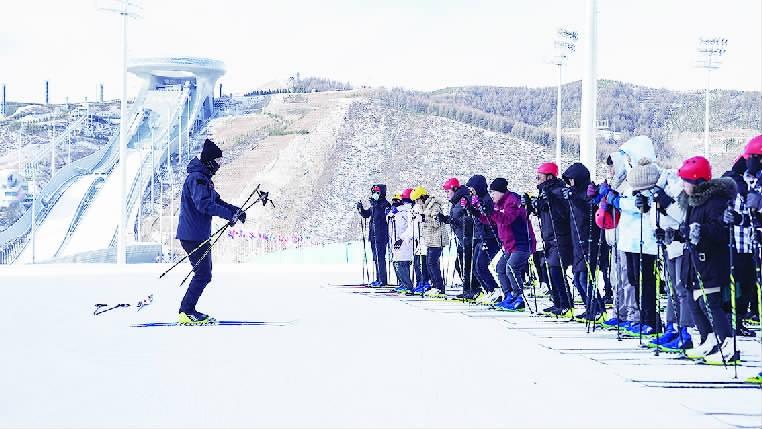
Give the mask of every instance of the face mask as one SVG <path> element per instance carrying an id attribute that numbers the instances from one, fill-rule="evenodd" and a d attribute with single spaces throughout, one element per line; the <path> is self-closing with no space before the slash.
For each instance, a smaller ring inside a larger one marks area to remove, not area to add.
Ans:
<path id="1" fill-rule="evenodd" d="M 217 171 L 218 171 L 220 167 L 219 163 L 215 160 L 210 160 L 205 163 L 207 167 L 210 171 L 211 175 L 215 175 Z"/>
<path id="2" fill-rule="evenodd" d="M 760 161 L 760 157 L 755 155 L 751 155 L 746 161 L 747 171 L 750 175 L 755 176 L 762 168 L 762 164 Z"/>
<path id="3" fill-rule="evenodd" d="M 378 201 L 380 198 L 380 194 L 376 193 L 373 193 L 371 196 L 372 199 L 376 201 Z"/>

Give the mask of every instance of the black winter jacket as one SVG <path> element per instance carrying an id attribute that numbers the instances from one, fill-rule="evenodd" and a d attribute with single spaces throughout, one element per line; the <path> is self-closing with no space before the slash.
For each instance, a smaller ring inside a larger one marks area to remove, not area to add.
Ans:
<path id="1" fill-rule="evenodd" d="M 536 206 L 537 213 L 541 224 L 541 235 L 544 242 L 553 245 L 557 243 L 559 248 L 568 248 L 571 244 L 570 218 L 569 205 L 562 195 L 561 190 L 564 186 L 562 179 L 554 178 L 548 180 L 537 186 L 539 193 Z"/>
<path id="2" fill-rule="evenodd" d="M 450 200 L 451 207 L 448 221 L 457 240 L 459 246 L 463 245 L 464 240 L 472 240 L 474 227 L 473 218 L 467 211 L 466 209 L 461 206 L 460 201 L 463 198 L 470 199 L 469 191 L 467 187 L 463 186 L 458 189 Z"/>
<path id="3" fill-rule="evenodd" d="M 565 179 L 574 179 L 574 185 L 571 189 L 571 196 L 568 203 L 570 207 L 570 232 L 573 251 L 573 261 L 572 268 L 574 272 L 583 272 L 589 267 L 591 272 L 595 272 L 598 262 L 598 247 L 601 236 L 601 231 L 592 218 L 597 208 L 587 196 L 587 187 L 591 183 L 589 170 L 582 163 L 574 163 L 561 175 Z"/>
<path id="4" fill-rule="evenodd" d="M 363 218 L 370 218 L 369 233 L 369 241 L 377 245 L 386 246 L 389 238 L 388 230 L 388 226 L 386 222 L 386 216 L 391 207 L 390 203 L 386 199 L 386 185 L 378 185 L 381 189 L 379 200 L 370 199 L 370 208 L 361 210 L 360 213 Z"/>
<path id="5" fill-rule="evenodd" d="M 691 290 L 700 288 L 699 281 L 703 283 L 703 288 L 724 287 L 729 287 L 730 281 L 729 252 L 729 228 L 723 221 L 723 213 L 728 206 L 728 202 L 735 200 L 737 193 L 735 181 L 730 178 L 722 178 L 709 181 L 696 186 L 694 193 L 690 196 L 682 192 L 678 198 L 678 202 L 686 211 L 686 220 L 681 230 L 686 231 L 689 226 L 694 223 L 700 224 L 700 240 L 696 246 L 689 243 L 689 237 L 683 236 L 686 248 L 686 252 L 683 261 L 684 284 Z"/>

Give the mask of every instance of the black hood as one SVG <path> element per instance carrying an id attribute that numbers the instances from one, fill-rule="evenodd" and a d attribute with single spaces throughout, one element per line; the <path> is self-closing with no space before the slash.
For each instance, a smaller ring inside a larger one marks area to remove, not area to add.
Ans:
<path id="1" fill-rule="evenodd" d="M 568 179 L 574 179 L 575 184 L 574 187 L 576 189 L 586 189 L 590 182 L 590 173 L 586 166 L 581 163 L 577 162 L 569 166 L 563 174 L 562 177 L 565 181 Z"/>
<path id="2" fill-rule="evenodd" d="M 487 181 L 485 177 L 481 175 L 473 175 L 467 182 L 466 186 L 473 188 L 479 197 L 486 195 L 488 192 L 488 188 Z"/>
<path id="3" fill-rule="evenodd" d="M 374 184 L 371 188 L 371 193 L 373 193 L 373 188 L 378 187 L 380 188 L 380 198 L 378 199 L 382 200 L 386 199 L 386 196 L 387 188 L 385 184 Z"/>

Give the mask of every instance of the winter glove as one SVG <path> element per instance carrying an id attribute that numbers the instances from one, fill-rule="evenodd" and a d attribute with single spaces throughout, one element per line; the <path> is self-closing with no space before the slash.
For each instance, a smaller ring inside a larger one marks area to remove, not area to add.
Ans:
<path id="1" fill-rule="evenodd" d="M 482 242 L 482 250 L 486 252 L 488 251 L 488 246 L 486 242 Z"/>
<path id="2" fill-rule="evenodd" d="M 397 207 L 393 207 L 391 210 L 391 214 L 397 214 L 399 211 Z"/>
<path id="3" fill-rule="evenodd" d="M 401 239 L 397 239 L 399 240 L 396 240 L 393 246 L 395 250 L 399 250 L 400 249 L 402 244 L 403 244 L 403 240 Z"/>
<path id="4" fill-rule="evenodd" d="M 592 198 L 598 195 L 599 190 L 598 189 L 599 187 L 593 183 L 590 183 L 587 188 L 586 193 L 587 198 Z"/>
<path id="5" fill-rule="evenodd" d="M 460 199 L 459 203 L 462 208 L 466 208 L 468 205 L 468 201 L 465 197 Z"/>
<path id="6" fill-rule="evenodd" d="M 609 207 L 608 207 L 609 205 L 606 199 L 602 199 L 599 204 L 599 208 L 604 211 L 607 211 Z"/>
<path id="7" fill-rule="evenodd" d="M 421 220 L 421 222 L 426 222 L 426 218 L 425 214 L 420 214 Z"/>
<path id="8" fill-rule="evenodd" d="M 671 197 L 664 191 L 659 191 L 654 195 L 654 199 L 655 203 L 659 209 L 665 210 L 676 201 Z"/>
<path id="9" fill-rule="evenodd" d="M 440 223 L 444 224 L 448 224 L 449 222 L 449 217 L 441 213 L 438 213 L 437 215 L 437 219 Z"/>
<path id="10" fill-rule="evenodd" d="M 478 196 L 477 195 L 473 195 L 472 197 L 471 195 L 471 204 L 473 207 L 478 209 L 480 206 L 480 201 Z"/>
<path id="11" fill-rule="evenodd" d="M 701 225 L 698 223 L 691 223 L 689 227 L 689 233 L 688 237 L 691 244 L 695 246 L 699 243 L 701 236 Z"/>
<path id="12" fill-rule="evenodd" d="M 639 193 L 635 195 L 635 205 L 641 213 L 645 213 L 649 211 L 650 207 L 647 196 L 641 193 Z"/>
<path id="13" fill-rule="evenodd" d="M 608 183 L 604 182 L 598 188 L 598 194 L 600 197 L 604 197 L 608 195 L 612 190 L 612 189 Z"/>
<path id="14" fill-rule="evenodd" d="M 731 208 L 726 208 L 723 214 L 723 222 L 729 225 L 741 225 L 743 221 L 743 216 Z"/>
<path id="15" fill-rule="evenodd" d="M 232 218 L 228 221 L 229 226 L 233 226 L 238 222 L 245 223 L 246 219 L 246 212 L 242 211 L 241 209 L 237 209 Z"/>
<path id="16" fill-rule="evenodd" d="M 615 191 L 611 190 L 609 190 L 606 196 L 606 201 L 610 204 L 614 206 L 615 208 L 620 209 L 619 203 L 620 199 L 620 195 Z"/>
<path id="17" fill-rule="evenodd" d="M 748 208 L 753 209 L 758 211 L 762 210 L 762 195 L 758 192 L 749 192 L 746 198 L 746 204 Z"/>
<path id="18" fill-rule="evenodd" d="M 563 187 L 562 189 L 561 187 L 561 193 L 564 199 L 569 200 L 570 200 L 572 195 L 572 191 L 571 188 L 567 187 Z"/>
<path id="19" fill-rule="evenodd" d="M 659 243 L 665 242 L 666 236 L 666 232 L 664 229 L 660 228 L 656 228 L 654 232 L 654 236 L 658 244 Z"/>
<path id="20" fill-rule="evenodd" d="M 524 206 L 528 214 L 530 214 L 535 211 L 534 210 L 532 198 L 529 196 L 530 195 L 526 193 L 521 196 L 521 205 Z"/>
<path id="21" fill-rule="evenodd" d="M 665 231 L 665 236 L 664 240 L 665 244 L 669 245 L 673 243 L 675 241 L 680 241 L 678 238 L 679 231 L 677 231 L 671 228 L 667 228 Z"/>
<path id="22" fill-rule="evenodd" d="M 385 215 L 387 216 L 391 213 L 391 209 L 390 207 L 386 207 L 385 210 Z"/>

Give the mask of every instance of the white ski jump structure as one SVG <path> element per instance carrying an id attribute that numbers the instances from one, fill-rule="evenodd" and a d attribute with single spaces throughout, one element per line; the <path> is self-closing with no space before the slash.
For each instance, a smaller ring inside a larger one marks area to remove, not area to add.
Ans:
<path id="1" fill-rule="evenodd" d="M 33 216 L 31 208 L 12 226 L 0 234 L 0 247 L 4 261 L 18 263 L 44 262 L 94 251 L 108 250 L 116 246 L 119 210 L 119 137 L 118 132 L 101 150 L 61 168 L 38 194 Z M 213 92 L 216 81 L 225 73 L 225 65 L 220 61 L 202 58 L 173 57 L 135 59 L 129 63 L 128 71 L 143 79 L 143 85 L 124 120 L 128 121 L 126 165 L 128 190 L 127 201 L 127 227 L 128 243 L 137 241 L 138 204 L 157 169 L 169 156 L 177 154 L 182 161 L 190 158 L 189 136 L 213 115 Z M 34 221 L 35 239 L 31 239 Z"/>

